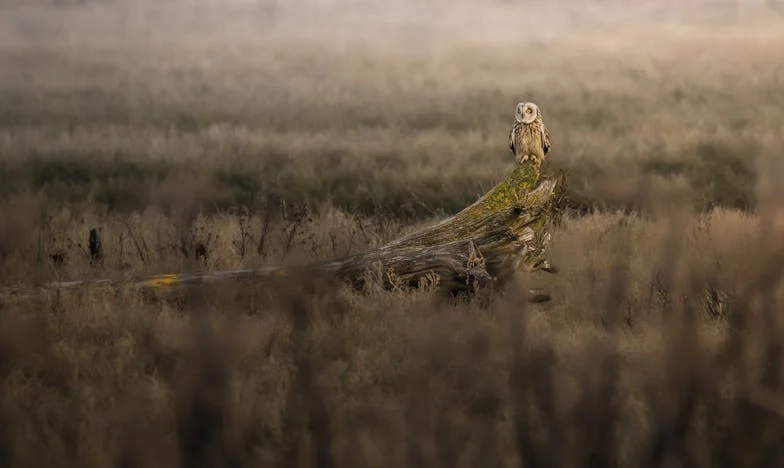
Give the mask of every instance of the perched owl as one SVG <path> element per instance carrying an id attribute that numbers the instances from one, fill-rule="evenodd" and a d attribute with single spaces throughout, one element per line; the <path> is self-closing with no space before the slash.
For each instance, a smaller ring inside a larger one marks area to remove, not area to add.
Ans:
<path id="1" fill-rule="evenodd" d="M 550 148 L 549 132 L 543 122 L 541 111 L 537 105 L 531 102 L 521 102 L 516 105 L 515 120 L 509 134 L 509 147 L 518 165 L 530 160 L 539 167 Z"/>

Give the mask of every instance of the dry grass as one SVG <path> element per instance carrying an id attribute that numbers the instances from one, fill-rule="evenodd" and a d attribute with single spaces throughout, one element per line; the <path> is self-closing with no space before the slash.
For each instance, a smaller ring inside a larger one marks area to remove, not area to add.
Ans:
<path id="1" fill-rule="evenodd" d="M 154 273 L 306 262 L 357 253 L 462 208 L 505 175 L 512 163 L 505 140 L 515 102 L 527 98 L 540 104 L 553 136 L 552 166 L 569 169 L 574 209 L 555 234 L 551 256 L 559 275 L 517 278 L 519 287 L 486 303 L 447 300 L 432 292 L 330 290 L 315 277 L 289 284 L 223 285 L 159 295 L 99 288 L 0 295 L 0 466 L 8 466 L 446 466 L 675 466 L 770 467 L 784 462 L 784 378 L 781 267 L 784 263 L 784 200 L 776 190 L 783 137 L 784 38 L 778 4 L 729 11 L 696 0 L 670 12 L 643 1 L 631 8 L 602 2 L 479 8 L 463 1 L 437 22 L 433 8 L 392 7 L 377 16 L 355 7 L 341 30 L 323 25 L 329 14 L 314 7 L 300 17 L 279 9 L 275 21 L 237 6 L 165 16 L 152 10 L 72 7 L 59 11 L 29 5 L 3 11 L 0 23 L 0 282 L 4 291 L 59 279 L 133 277 Z M 554 293 L 549 304 L 526 305 L 519 292 L 538 285 Z M 516 26 L 524 8 L 550 20 Z M 102 239 L 100 258 L 91 254 L 90 230 Z"/>

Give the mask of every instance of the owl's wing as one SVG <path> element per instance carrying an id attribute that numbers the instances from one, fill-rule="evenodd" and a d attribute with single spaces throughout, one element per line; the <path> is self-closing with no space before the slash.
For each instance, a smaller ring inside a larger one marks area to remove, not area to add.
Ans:
<path id="1" fill-rule="evenodd" d="M 546 126 L 542 125 L 542 142 L 544 153 L 547 154 L 550 148 L 550 138 L 549 131 Z"/>
<path id="2" fill-rule="evenodd" d="M 513 125 L 509 133 L 509 148 L 513 156 L 515 155 L 515 148 L 514 127 Z"/>

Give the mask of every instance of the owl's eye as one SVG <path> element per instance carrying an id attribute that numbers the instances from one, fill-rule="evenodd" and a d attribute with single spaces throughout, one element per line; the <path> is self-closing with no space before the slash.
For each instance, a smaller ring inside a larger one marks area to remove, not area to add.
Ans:
<path id="1" fill-rule="evenodd" d="M 529 114 L 532 113 L 532 109 L 530 108 L 526 108 L 526 111 L 525 112 Z"/>

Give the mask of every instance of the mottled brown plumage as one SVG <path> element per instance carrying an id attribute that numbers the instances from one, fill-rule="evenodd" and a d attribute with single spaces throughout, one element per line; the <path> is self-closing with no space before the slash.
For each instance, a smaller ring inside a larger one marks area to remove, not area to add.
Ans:
<path id="1" fill-rule="evenodd" d="M 549 132 L 543 122 L 541 112 L 537 105 L 531 102 L 521 102 L 517 104 L 514 122 L 509 134 L 509 147 L 515 160 L 519 164 L 529 161 L 539 167 L 550 148 L 550 141 Z"/>

